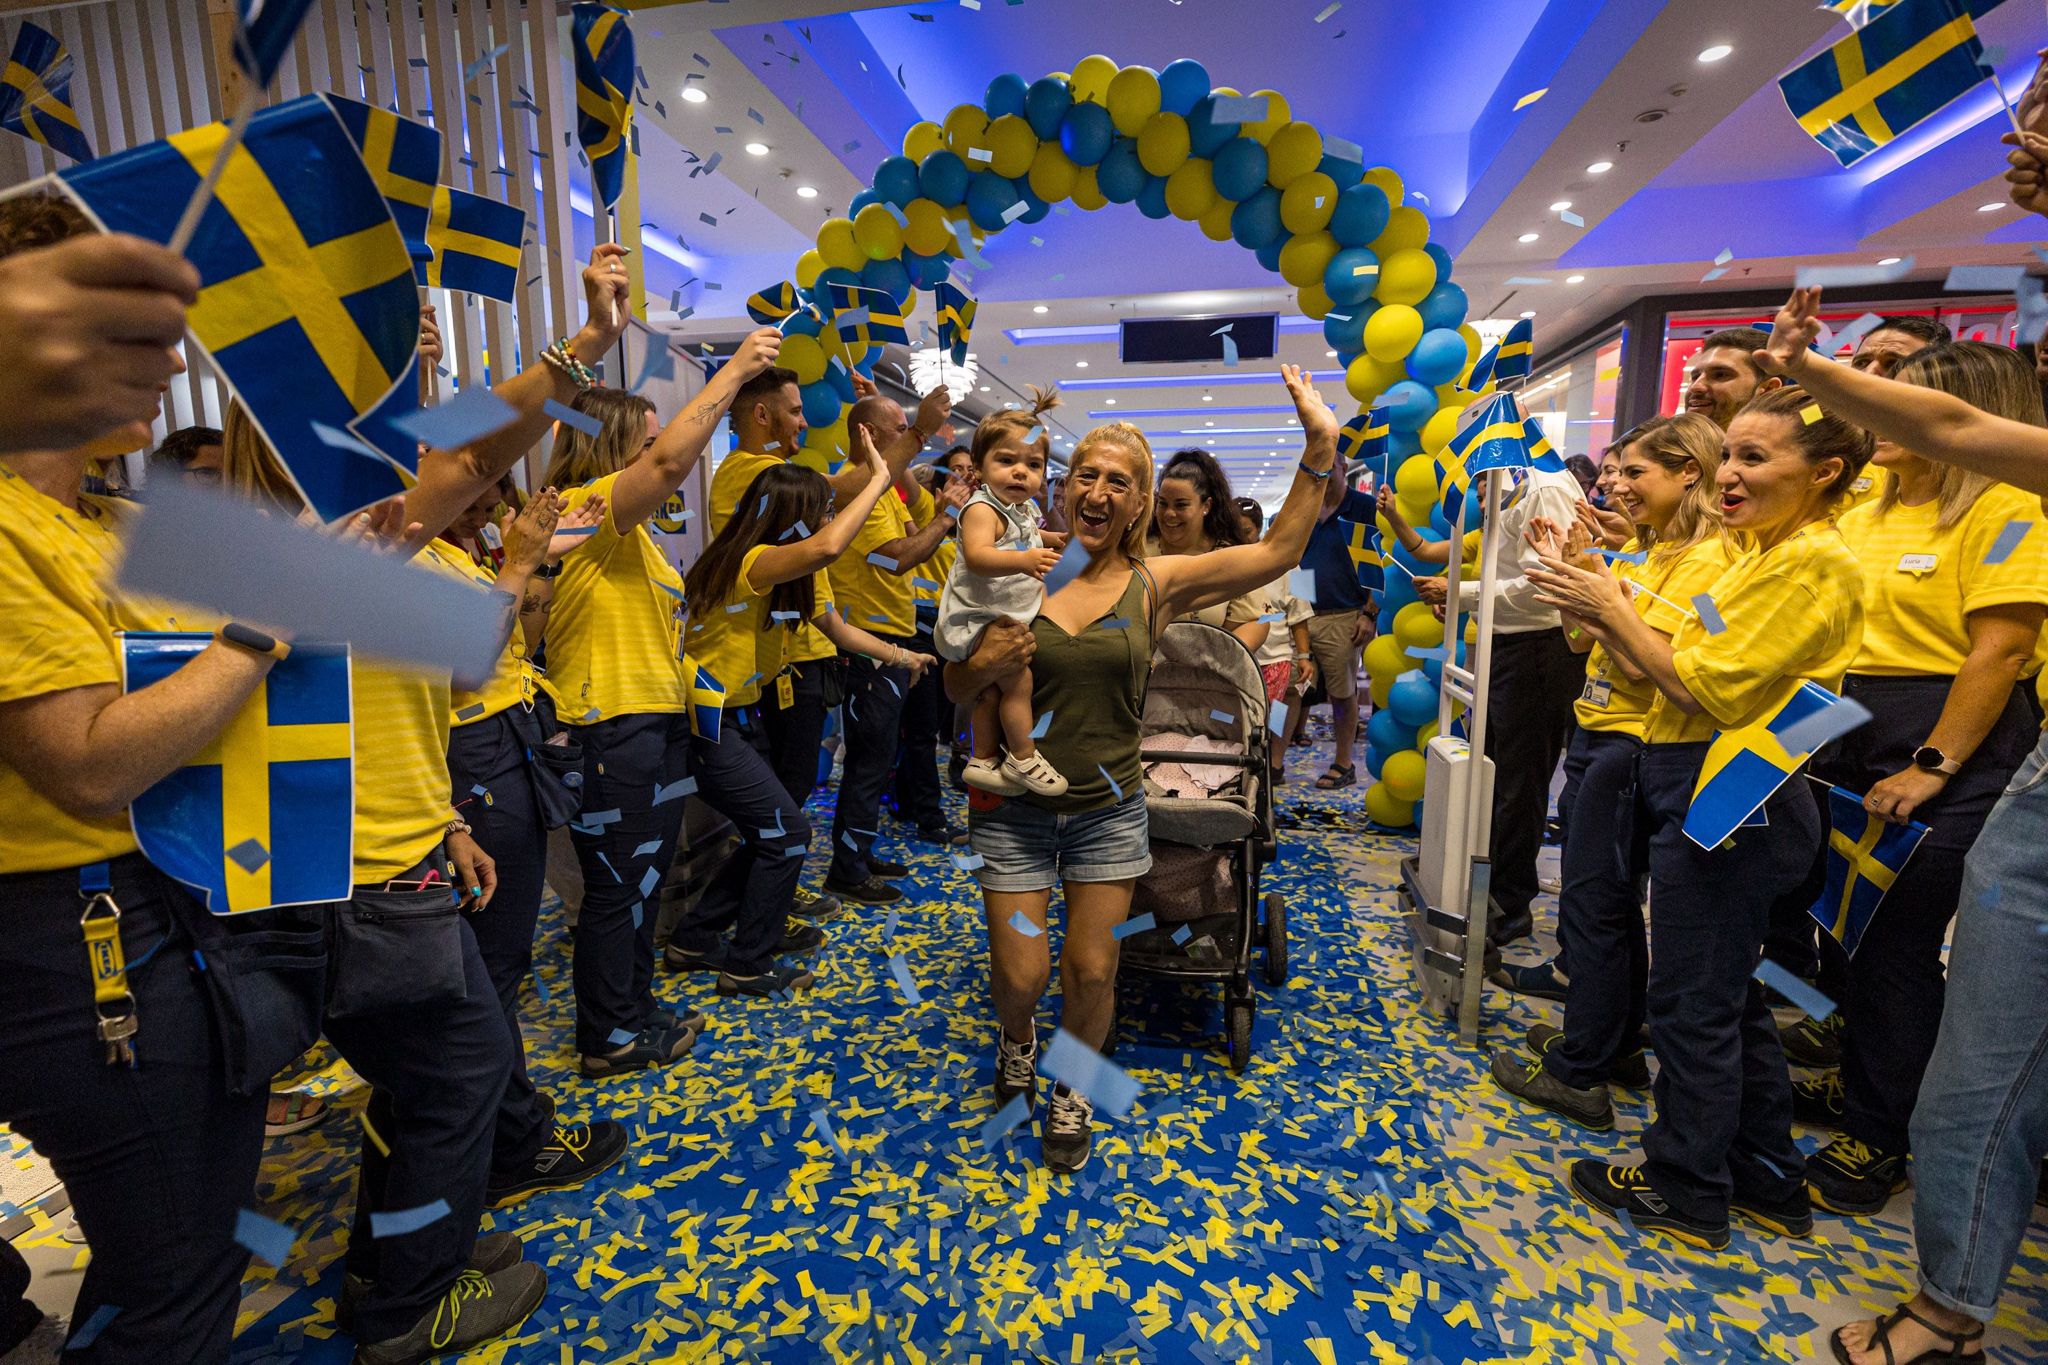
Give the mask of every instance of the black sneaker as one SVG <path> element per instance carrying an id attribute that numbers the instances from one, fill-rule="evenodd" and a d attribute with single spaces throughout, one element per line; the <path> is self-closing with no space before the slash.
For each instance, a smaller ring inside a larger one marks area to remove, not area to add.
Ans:
<path id="1" fill-rule="evenodd" d="M 1508 1092 L 1538 1107 L 1557 1114 L 1594 1131 L 1612 1131 L 1615 1121 L 1607 1087 L 1603 1084 L 1588 1089 L 1571 1086 L 1547 1072 L 1540 1056 L 1532 1060 L 1505 1049 L 1492 1053 L 1490 1070 L 1495 1083 Z"/>
<path id="2" fill-rule="evenodd" d="M 725 946 L 721 943 L 708 950 L 699 952 L 683 949 L 671 941 L 664 949 L 663 962 L 666 967 L 680 971 L 723 971 L 727 962 Z"/>
<path id="3" fill-rule="evenodd" d="M 870 870 L 871 877 L 879 877 L 887 879 L 903 878 L 909 875 L 910 870 L 909 865 L 882 858 L 871 853 L 866 860 Z"/>
<path id="4" fill-rule="evenodd" d="M 628 1131 L 618 1121 L 600 1120 L 591 1124 L 555 1125 L 551 1137 L 526 1167 L 510 1173 L 492 1172 L 486 1185 L 486 1203 L 497 1208 L 543 1191 L 575 1187 L 621 1160 L 628 1146 Z"/>
<path id="5" fill-rule="evenodd" d="M 815 922 L 833 919 L 844 913 L 845 907 L 838 897 L 830 894 L 820 894 L 799 885 L 795 892 L 790 913 L 797 917 Z"/>
<path id="6" fill-rule="evenodd" d="M 1730 1198 L 1730 1212 L 1781 1236 L 1802 1237 L 1810 1235 L 1813 1224 L 1811 1205 L 1806 1189 L 1802 1187 L 1783 1199 L 1767 1199 L 1753 1192 L 1746 1193 L 1738 1189 Z"/>
<path id="7" fill-rule="evenodd" d="M 1517 994 L 1533 998 L 1563 1002 L 1566 997 L 1566 978 L 1557 972 L 1554 959 L 1531 965 L 1503 965 L 1488 976 L 1490 981 Z"/>
<path id="8" fill-rule="evenodd" d="M 459 1353 L 515 1331 L 544 1300 L 548 1278 L 541 1266 L 522 1260 L 490 1274 L 468 1269 L 406 1334 L 374 1343 L 358 1344 L 354 1365 L 420 1365 L 439 1356 Z"/>
<path id="9" fill-rule="evenodd" d="M 1836 1011 L 1823 1020 L 1804 1018 L 1779 1030 L 1780 1041 L 1788 1061 L 1796 1065 L 1817 1069 L 1832 1069 L 1840 1066 L 1842 1057 L 1840 1036 L 1843 1017 Z"/>
<path id="10" fill-rule="evenodd" d="M 900 889 L 872 873 L 865 881 L 858 883 L 848 883 L 828 878 L 825 884 L 828 890 L 845 899 L 865 904 L 892 904 L 902 900 L 906 894 Z"/>
<path id="11" fill-rule="evenodd" d="M 649 1013 L 643 1023 L 643 1029 L 673 1029 L 680 1028 L 701 1034 L 708 1023 L 708 1018 L 702 1011 L 692 1010 L 680 1015 L 670 1010 L 656 1006 Z"/>
<path id="12" fill-rule="evenodd" d="M 1837 1071 L 1811 1079 L 1796 1080 L 1793 1084 L 1792 1112 L 1795 1121 L 1811 1126 L 1839 1130 L 1845 1114 L 1845 1099 L 1843 1083 Z"/>
<path id="13" fill-rule="evenodd" d="M 921 825 L 916 827 L 914 837 L 922 842 L 949 847 L 965 846 L 969 839 L 966 830 L 949 822 L 934 825 Z"/>
<path id="14" fill-rule="evenodd" d="M 815 953 L 822 949 L 826 942 L 826 934 L 814 924 L 796 923 L 786 923 L 784 934 L 776 950 L 778 955 L 807 956 Z"/>
<path id="15" fill-rule="evenodd" d="M 488 1275 L 518 1263 L 523 1259 L 524 1243 L 516 1233 L 507 1231 L 480 1234 L 475 1238 L 468 1269 Z M 336 1301 L 334 1319 L 338 1330 L 353 1336 L 355 1331 L 355 1315 L 374 1282 L 364 1277 L 345 1273 Z"/>
<path id="16" fill-rule="evenodd" d="M 767 972 L 756 974 L 743 974 L 721 971 L 717 979 L 716 990 L 722 996 L 744 995 L 766 997 L 807 989 L 815 982 L 815 975 L 810 970 L 795 967 L 777 966 Z"/>
<path id="17" fill-rule="evenodd" d="M 1533 917 L 1527 910 L 1516 916 L 1496 915 L 1489 925 L 1488 936 L 1494 946 L 1499 947 L 1533 936 Z"/>
<path id="18" fill-rule="evenodd" d="M 691 1049 L 698 1035 L 697 1031 L 681 1026 L 668 1029 L 646 1028 L 618 1050 L 601 1054 L 583 1054 L 578 1061 L 583 1074 L 594 1077 L 611 1077 L 665 1064 L 678 1059 Z"/>
<path id="19" fill-rule="evenodd" d="M 1077 1172 L 1088 1163 L 1092 1147 L 1092 1105 L 1086 1097 L 1060 1083 L 1052 1090 L 1042 1138 L 1042 1157 L 1050 1169 L 1067 1173 Z"/>
<path id="20" fill-rule="evenodd" d="M 1688 1245 L 1716 1251 L 1727 1248 L 1731 1237 L 1725 1220 L 1717 1224 L 1692 1219 L 1673 1208 L 1654 1190 L 1640 1167 L 1618 1165 L 1592 1160 L 1573 1161 L 1567 1182 L 1574 1193 L 1600 1211 L 1619 1221 L 1626 1220 L 1640 1230 L 1666 1234 Z"/>
<path id="21" fill-rule="evenodd" d="M 1609 1064 L 1609 1082 L 1634 1090 L 1648 1089 L 1651 1081 L 1647 1060 L 1643 1049 L 1639 1047 Z M 1531 1027 L 1526 1036 L 1527 1045 L 1532 1053 L 1540 1057 L 1563 1039 L 1563 1030 L 1548 1024 L 1538 1024 Z"/>
<path id="22" fill-rule="evenodd" d="M 1006 1033 L 999 1030 L 999 1043 L 996 1064 L 994 1089 L 998 1107 L 1004 1105 L 1019 1094 L 1025 1096 L 1029 1105 L 1035 1106 L 1038 1077 L 1036 1066 L 1038 1052 L 1035 1038 L 1027 1044 L 1014 1043 Z"/>
<path id="23" fill-rule="evenodd" d="M 1854 1138 L 1844 1136 L 1831 1141 L 1807 1159 L 1807 1182 L 1814 1201 L 1829 1212 L 1851 1216 L 1881 1212 L 1893 1195 L 1908 1187 L 1905 1156 L 1888 1153 Z"/>

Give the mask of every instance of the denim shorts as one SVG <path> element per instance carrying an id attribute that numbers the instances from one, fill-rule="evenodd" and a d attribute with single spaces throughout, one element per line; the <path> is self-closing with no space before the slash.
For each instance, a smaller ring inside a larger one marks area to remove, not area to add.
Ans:
<path id="1" fill-rule="evenodd" d="M 1012 798 L 987 811 L 969 810 L 970 844 L 983 861 L 976 874 L 984 891 L 1025 892 L 1049 890 L 1060 882 L 1113 882 L 1134 879 L 1151 869 L 1147 810 L 1143 793 L 1134 793 L 1113 805 L 1077 814 L 1061 814 Z"/>

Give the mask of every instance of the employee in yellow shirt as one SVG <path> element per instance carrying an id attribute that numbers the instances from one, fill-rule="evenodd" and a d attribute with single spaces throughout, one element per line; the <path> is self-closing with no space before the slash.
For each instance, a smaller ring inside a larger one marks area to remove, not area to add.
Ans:
<path id="1" fill-rule="evenodd" d="M 831 611 L 822 570 L 848 546 L 869 509 L 888 488 L 887 468 L 863 432 L 855 436 L 869 481 L 841 512 L 834 516 L 823 476 L 787 461 L 766 466 L 745 489 L 736 510 L 689 571 L 690 654 L 723 695 L 723 710 L 692 739 L 691 755 L 702 798 L 735 825 L 744 845 L 729 856 L 674 928 L 665 959 L 674 968 L 715 972 L 720 995 L 776 996 L 811 985 L 811 971 L 775 961 L 781 955 L 809 956 L 823 947 L 824 934 L 815 924 L 789 925 L 793 895 L 810 832 L 808 820 L 772 769 L 758 708 L 764 685 L 781 670 L 779 652 L 802 621 L 822 621 Z M 907 664 L 902 651 L 853 628 L 852 634 L 892 664 Z"/>
<path id="2" fill-rule="evenodd" d="M 893 780 L 893 798 L 897 820 L 909 826 L 920 841 L 946 847 L 966 845 L 966 830 L 948 821 L 937 764 L 939 744 L 949 740 L 954 707 L 945 698 L 939 673 L 932 669 L 907 690 L 899 730 L 899 755 Z M 950 530 L 928 559 L 913 569 L 909 580 L 915 620 L 914 651 L 937 657 L 933 634 L 939 597 L 959 552 L 956 534 Z M 939 464 L 917 465 L 912 474 L 937 503 L 963 507 L 972 490 L 971 481 L 950 479 Z"/>
<path id="3" fill-rule="evenodd" d="M 1658 1062 L 1655 1121 L 1643 1137 L 1644 1165 L 1573 1162 L 1569 1187 L 1600 1211 L 1706 1249 L 1727 1246 L 1731 1211 L 1780 1234 L 1801 1235 L 1812 1226 L 1802 1156 L 1789 1134 L 1791 1092 L 1776 1029 L 1755 973 L 1772 902 L 1804 878 L 1823 835 L 1810 783 L 1794 773 L 1763 804 L 1764 820 L 1708 851 L 1682 831 L 1713 735 L 1767 720 L 1805 680 L 1835 692 L 1863 637 L 1861 573 L 1830 515 L 1873 451 L 1870 435 L 1832 415 L 1799 389 L 1761 391 L 1731 420 L 1717 477 L 1724 525 L 1755 547 L 1723 572 L 1668 641 L 1637 613 L 1614 576 L 1547 556 L 1532 575 L 1547 602 L 1578 617 L 1611 652 L 1648 676 L 1658 689 L 1646 719 L 1635 819 L 1646 822 L 1652 895 L 1647 1013 Z"/>
<path id="4" fill-rule="evenodd" d="M 1563 1028 L 1537 1024 L 1528 1034 L 1530 1058 L 1496 1050 L 1490 1068 L 1497 1085 L 1526 1100 L 1597 1131 L 1614 1127 L 1608 1083 L 1646 1088 L 1649 1075 L 1642 1048 L 1648 963 L 1640 887 L 1648 861 L 1629 814 L 1648 713 L 1658 691 L 1647 675 L 1594 639 L 1583 623 L 1567 618 L 1563 626 L 1574 647 L 1587 651 L 1586 680 L 1576 711 L 1577 726 L 1564 762 L 1574 796 L 1564 821 L 1557 962 L 1565 971 Z M 1706 592 L 1730 563 L 1730 545 L 1722 529 L 1716 475 L 1721 461 L 1722 431 L 1703 415 L 1684 414 L 1645 422 L 1607 456 L 1614 469 L 1612 503 L 1627 513 L 1637 533 L 1611 561 L 1644 624 L 1668 640 L 1682 625 L 1695 595 Z M 1587 543 L 1596 524 L 1587 508 L 1572 543 Z M 1544 526 L 1554 548 L 1561 528 Z"/>
<path id="5" fill-rule="evenodd" d="M 1808 1159 L 1808 1181 L 1820 1206 L 1848 1216 L 1878 1212 L 1905 1183 L 1910 1120 L 1941 1020 L 1945 991 L 1943 944 L 1961 894 L 1964 860 L 1999 795 L 2039 737 L 2040 716 L 2026 676 L 2039 668 L 2039 632 L 2048 613 L 2048 537 L 2030 532 L 2004 544 L 2007 526 L 2038 521 L 2039 501 L 2013 487 L 1880 441 L 1875 459 L 1891 476 L 1881 496 L 1841 516 L 1839 529 L 1862 566 L 1866 630 L 1845 687 L 1874 717 L 1827 752 L 1815 773 L 1855 794 L 1876 820 L 1929 827 L 1865 931 L 1852 961 L 1825 935 L 1820 946 L 1832 969 L 1820 984 L 1841 1006 L 1840 1074 L 1796 1085 L 1795 1114 L 1843 1133 Z M 1964 342 L 1923 348 L 1896 366 L 1894 378 L 1961 398 L 1984 412 L 2038 426 L 2044 422 L 2039 388 L 2025 359 L 2009 348 Z"/>
<path id="6" fill-rule="evenodd" d="M 677 853 L 689 780 L 691 670 L 682 648 L 683 582 L 645 525 L 687 478 L 741 383 L 772 364 L 781 339 L 772 327 L 755 331 L 665 429 L 647 400 L 619 390 L 589 388 L 576 395 L 576 410 L 600 422 L 596 436 L 561 425 L 544 482 L 563 490 L 571 509 L 601 496 L 606 508 L 587 545 L 565 559 L 550 606 L 546 655 L 562 721 L 585 750 L 582 818 L 570 826 L 586 887 L 574 934 L 577 1048 L 584 1073 L 602 1077 L 672 1062 L 689 1050 L 698 1035 L 691 1020 L 659 1007 L 652 992 L 655 932 L 662 886 Z"/>

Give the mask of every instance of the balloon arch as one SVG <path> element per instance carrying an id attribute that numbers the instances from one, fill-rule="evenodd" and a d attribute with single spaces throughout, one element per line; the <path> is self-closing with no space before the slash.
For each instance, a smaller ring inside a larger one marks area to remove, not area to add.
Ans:
<path id="1" fill-rule="evenodd" d="M 881 292 L 906 315 L 918 290 L 935 290 L 981 241 L 1014 223 L 1038 223 L 1066 200 L 1085 210 L 1131 203 L 1149 218 L 1186 220 L 1214 241 L 1235 240 L 1297 289 L 1301 312 L 1317 321 L 1345 368 L 1345 387 L 1361 408 L 1346 428 L 1346 453 L 1372 461 L 1411 524 L 1430 540 L 1445 535 L 1444 494 L 1459 498 L 1467 480 L 1446 449 L 1461 410 L 1493 387 L 1463 388 L 1482 347 L 1447 251 L 1429 241 L 1429 221 L 1387 166 L 1366 167 L 1360 149 L 1293 118 L 1281 93 L 1214 88 L 1203 65 L 1183 58 L 1158 71 L 1096 55 L 1033 82 L 1011 73 L 993 79 L 981 104 L 954 107 L 942 123 L 918 122 L 842 217 L 828 218 L 795 266 L 795 281 L 752 296 L 749 312 L 785 330 L 781 364 L 797 373 L 810 428 L 801 460 L 822 467 L 844 456 L 853 373 L 870 374 L 880 351 L 869 326 L 834 327 L 833 285 Z M 1441 645 L 1441 628 L 1411 586 L 1414 572 L 1431 572 L 1398 547 L 1383 555 L 1360 534 L 1352 556 L 1362 565 L 1386 565 L 1378 637 L 1365 652 L 1375 712 L 1367 730 L 1368 814 L 1385 825 L 1411 825 L 1423 786 L 1422 747 L 1435 732 L 1442 662 L 1409 654 Z M 1380 544 L 1394 544 L 1383 517 Z"/>

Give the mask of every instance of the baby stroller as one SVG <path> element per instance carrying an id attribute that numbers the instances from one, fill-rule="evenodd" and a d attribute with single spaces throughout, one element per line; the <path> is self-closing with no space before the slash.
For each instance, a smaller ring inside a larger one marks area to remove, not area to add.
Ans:
<path id="1" fill-rule="evenodd" d="M 1161 630 L 1144 705 L 1141 746 L 1154 866 L 1135 886 L 1131 916 L 1153 915 L 1155 925 L 1123 940 L 1121 971 L 1175 980 L 1224 982 L 1229 1061 L 1240 1072 L 1249 1061 L 1256 1000 L 1249 975 L 1254 941 L 1264 946 L 1264 974 L 1269 984 L 1281 985 L 1287 974 L 1285 904 L 1278 892 L 1266 895 L 1260 917 L 1259 872 L 1276 850 L 1268 767 L 1267 703 L 1259 670 L 1243 644 L 1224 629 L 1195 622 L 1175 622 Z"/>

